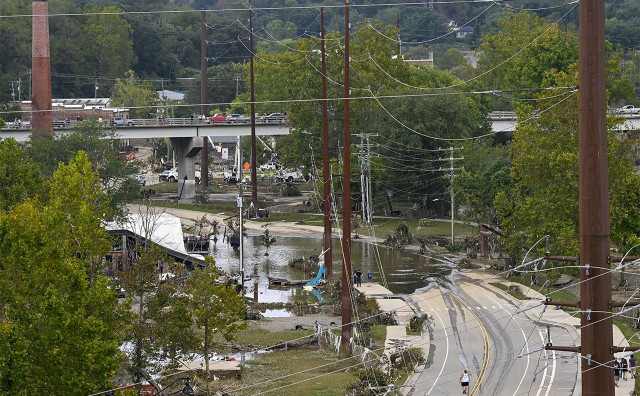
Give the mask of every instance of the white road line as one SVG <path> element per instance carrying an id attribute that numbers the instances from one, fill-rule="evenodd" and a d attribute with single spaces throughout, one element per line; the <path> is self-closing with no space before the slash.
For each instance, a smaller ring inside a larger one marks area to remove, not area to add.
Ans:
<path id="1" fill-rule="evenodd" d="M 550 378 L 550 381 L 548 386 L 547 391 L 544 396 L 548 396 L 551 389 L 555 374 L 556 370 L 556 352 L 554 351 L 552 351 L 552 370 Z"/>
<path id="2" fill-rule="evenodd" d="M 527 354 L 525 372 L 522 374 L 521 379 L 518 385 L 513 394 L 513 396 L 516 396 L 527 374 L 530 362 L 529 356 Z M 522 327 L 518 321 L 515 315 L 512 315 L 514 321 L 520 329 L 524 340 L 527 353 L 530 352 L 529 348 L 528 339 Z M 499 302 L 488 296 L 489 299 L 500 307 L 500 309 L 506 310 Z M 523 352 L 521 348 L 520 353 Z M 494 308 L 495 310 L 495 306 L 491 306 Z"/>
<path id="3" fill-rule="evenodd" d="M 544 386 L 544 383 L 546 378 L 548 367 L 546 356 L 547 356 L 547 352 L 548 351 L 544 350 L 545 360 L 545 366 L 538 391 L 535 396 L 540 396 L 541 393 Z M 544 344 L 545 340 L 545 338 L 542 332 L 543 331 L 538 330 L 543 344 Z"/>
<path id="4" fill-rule="evenodd" d="M 445 325 L 443 321 L 440 316 L 436 313 L 435 315 L 437 316 L 441 323 L 442 324 L 445 335 L 446 343 L 446 349 L 445 358 L 440 371 L 438 375 L 435 379 L 432 385 L 432 386 L 426 395 L 430 395 L 438 380 L 441 376 L 446 364 L 448 358 L 449 350 L 449 340 Z"/>

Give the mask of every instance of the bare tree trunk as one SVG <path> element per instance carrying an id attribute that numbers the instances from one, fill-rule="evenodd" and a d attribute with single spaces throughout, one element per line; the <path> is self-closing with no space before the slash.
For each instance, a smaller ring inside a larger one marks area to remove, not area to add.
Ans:
<path id="1" fill-rule="evenodd" d="M 209 352 L 210 348 L 209 341 L 209 326 L 207 321 L 204 326 L 205 331 L 204 338 L 204 348 L 205 360 L 205 364 L 207 383 L 207 392 L 209 392 L 210 369 L 209 364 Z"/>

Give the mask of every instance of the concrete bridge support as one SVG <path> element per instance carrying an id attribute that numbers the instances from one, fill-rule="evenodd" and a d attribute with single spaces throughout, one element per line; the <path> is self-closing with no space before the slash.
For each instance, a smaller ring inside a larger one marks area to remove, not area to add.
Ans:
<path id="1" fill-rule="evenodd" d="M 195 197 L 195 158 L 203 147 L 201 138 L 193 137 L 171 137 L 169 141 L 176 155 L 178 171 L 179 171 L 178 190 L 179 199 L 191 199 Z"/>

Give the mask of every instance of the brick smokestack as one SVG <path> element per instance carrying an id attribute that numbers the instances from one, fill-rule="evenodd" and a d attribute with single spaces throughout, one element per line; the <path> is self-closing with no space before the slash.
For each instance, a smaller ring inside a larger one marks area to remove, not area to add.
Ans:
<path id="1" fill-rule="evenodd" d="M 32 67 L 33 71 L 32 78 L 32 133 L 34 139 L 42 138 L 53 135 L 52 93 L 51 84 L 50 49 L 49 34 L 48 11 L 48 4 L 47 0 L 34 0 L 32 4 L 33 5 L 32 34 Z"/>

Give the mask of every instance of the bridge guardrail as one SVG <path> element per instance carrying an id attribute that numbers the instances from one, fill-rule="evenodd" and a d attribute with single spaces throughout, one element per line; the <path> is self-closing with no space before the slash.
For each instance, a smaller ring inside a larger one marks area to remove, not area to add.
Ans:
<path id="1" fill-rule="evenodd" d="M 133 126 L 123 125 L 125 126 L 111 126 L 111 120 L 103 119 L 102 123 L 105 128 L 115 128 L 120 129 L 142 127 L 165 126 L 191 126 L 195 125 L 202 126 L 229 125 L 250 125 L 250 121 L 246 122 L 225 122 L 207 123 L 207 119 L 175 118 L 166 118 L 162 119 L 156 118 L 151 119 L 129 119 L 125 120 L 133 122 Z M 6 122 L 2 130 L 30 130 L 32 125 L 28 122 Z M 54 126 L 54 129 L 73 129 L 78 122 L 77 120 L 71 120 L 64 126 Z M 261 125 L 272 124 L 285 124 L 286 120 L 283 122 L 266 122 L 256 119 L 256 124 Z"/>

